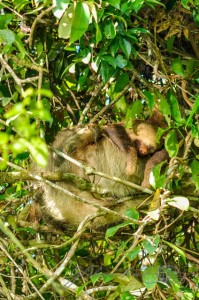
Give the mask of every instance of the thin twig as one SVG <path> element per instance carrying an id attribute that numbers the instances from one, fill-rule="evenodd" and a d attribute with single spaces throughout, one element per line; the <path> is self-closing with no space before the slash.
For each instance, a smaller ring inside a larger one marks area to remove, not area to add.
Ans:
<path id="1" fill-rule="evenodd" d="M 1 249 L 12 262 L 15 267 L 22 275 L 27 282 L 28 280 L 28 282 L 33 288 L 36 292 L 37 295 L 43 300 L 44 300 L 43 296 L 40 293 L 36 287 L 32 282 L 29 277 L 25 276 L 22 269 L 10 255 L 4 247 L 0 244 L 0 247 Z"/>
<path id="2" fill-rule="evenodd" d="M 9 72 L 16 83 L 20 88 L 22 95 L 24 92 L 24 88 L 23 90 L 22 84 L 34 82 L 33 81 L 39 80 L 37 79 L 40 77 L 36 76 L 24 79 L 20 79 L 15 73 L 14 71 L 4 59 L 1 53 L 0 57 L 0 61 L 7 71 Z"/>
<path id="3" fill-rule="evenodd" d="M 48 8 L 40 13 L 36 18 L 33 23 L 31 28 L 29 37 L 27 41 L 29 44 L 30 49 L 32 49 L 33 44 L 33 40 L 34 32 L 38 22 L 43 18 L 43 16 L 47 14 L 53 10 L 56 6 L 54 3 L 53 5 Z"/>
<path id="4" fill-rule="evenodd" d="M 0 229 L 17 247 L 18 248 L 23 252 L 27 259 L 29 263 L 33 265 L 35 269 L 42 273 L 46 278 L 51 278 L 54 274 L 53 272 L 45 267 L 41 267 L 41 266 L 32 256 L 32 255 L 25 251 L 25 247 L 22 244 L 12 232 L 4 223 L 0 217 Z M 79 287 L 74 284 L 66 279 L 62 278 L 59 278 L 59 282 L 60 282 L 62 287 L 76 294 L 78 288 Z M 38 295 L 32 294 L 33 295 L 25 296 L 26 297 L 21 296 L 21 297 L 17 299 L 35 299 L 35 295 L 36 297 Z M 60 287 L 56 284 L 52 283 L 54 289 L 58 292 L 57 293 L 61 295 Z M 82 292 L 82 299 L 89 300 L 93 300 L 84 292 Z"/>
<path id="5" fill-rule="evenodd" d="M 76 250 L 79 242 L 80 237 L 78 233 L 78 237 L 76 236 L 76 240 L 69 251 L 65 256 L 61 264 L 51 277 L 49 278 L 40 290 L 40 293 L 44 293 L 47 289 L 61 274 L 64 270 L 75 253 Z M 97 214 L 95 213 L 90 216 L 88 216 L 82 221 L 78 227 L 76 234 L 77 234 L 77 233 L 83 229 L 84 229 L 85 231 L 86 227 L 85 225 L 95 218 Z"/>
<path id="6" fill-rule="evenodd" d="M 89 101 L 86 105 L 81 115 L 80 119 L 78 123 L 79 125 L 82 124 L 85 117 L 88 111 L 91 107 L 95 99 L 100 92 L 103 86 L 103 83 L 102 83 L 95 89 L 97 90 L 94 90 L 91 97 Z"/>
<path id="7" fill-rule="evenodd" d="M 99 116 L 103 115 L 106 111 L 114 106 L 120 99 L 129 89 L 131 87 L 131 83 L 127 85 L 120 94 L 116 97 L 114 101 L 113 101 L 102 109 L 102 110 L 95 115 L 90 121 L 90 123 L 94 123 L 99 117 Z"/>
<path id="8" fill-rule="evenodd" d="M 124 261 L 128 255 L 137 245 L 141 235 L 145 227 L 146 226 L 151 222 L 151 218 L 148 216 L 147 216 L 143 219 L 142 223 L 143 221 L 142 225 L 140 225 L 137 231 L 133 234 L 134 238 L 134 240 L 130 248 L 123 254 L 121 259 L 114 268 L 111 272 L 111 274 L 115 273 L 118 268 Z"/>

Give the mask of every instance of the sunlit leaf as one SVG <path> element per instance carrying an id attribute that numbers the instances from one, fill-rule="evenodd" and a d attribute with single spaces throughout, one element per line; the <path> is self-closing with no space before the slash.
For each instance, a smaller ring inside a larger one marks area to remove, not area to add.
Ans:
<path id="1" fill-rule="evenodd" d="M 59 19 L 61 18 L 65 11 L 67 7 L 70 2 L 70 0 L 55 0 L 56 4 L 56 6 L 53 11 L 54 16 Z"/>
<path id="2" fill-rule="evenodd" d="M 90 12 L 88 4 L 84 2 L 78 1 L 75 7 L 74 14 L 74 15 L 71 28 L 70 43 L 72 43 L 79 39 L 85 32 L 87 29 L 89 24 L 90 18 Z"/>
<path id="3" fill-rule="evenodd" d="M 96 28 L 96 44 L 97 44 L 101 41 L 103 36 L 102 35 L 99 25 L 97 23 L 95 24 Z"/>
<path id="4" fill-rule="evenodd" d="M 48 149 L 45 142 L 41 139 L 38 137 L 33 137 L 30 142 L 28 141 L 26 141 L 26 146 L 28 150 L 29 150 L 32 157 L 37 164 L 42 167 L 46 167 L 48 158 Z"/>
<path id="5" fill-rule="evenodd" d="M 58 32 L 58 34 L 60 38 L 69 39 L 70 37 L 71 32 L 72 24 L 74 17 L 74 5 L 72 4 L 66 11 L 63 15 L 59 23 Z"/>
<path id="6" fill-rule="evenodd" d="M 5 118 L 8 119 L 13 118 L 11 117 L 17 116 L 17 115 L 22 113 L 26 113 L 26 111 L 24 107 L 23 103 L 19 103 L 15 104 L 12 108 L 13 109 L 11 109 L 5 113 Z M 10 119 L 9 121 L 11 121 Z"/>
<path id="7" fill-rule="evenodd" d="M 2 41 L 9 45 L 13 44 L 15 40 L 15 35 L 11 30 L 7 29 L 4 29 L 0 30 L 0 42 Z"/>
<path id="8" fill-rule="evenodd" d="M 6 145 L 7 144 L 9 140 L 9 136 L 8 133 L 4 132 L 1 132 L 0 130 L 0 145 Z"/>
<path id="9" fill-rule="evenodd" d="M 180 196 L 173 196 L 175 197 L 167 198 L 167 201 L 169 205 L 177 208 L 183 211 L 184 211 L 188 210 L 189 206 L 189 201 L 186 197 Z"/>
<path id="10" fill-rule="evenodd" d="M 115 7 L 115 8 L 120 9 L 120 1 L 122 0 L 106 0 L 106 2 L 110 4 Z"/>
<path id="11" fill-rule="evenodd" d="M 147 214 L 150 218 L 156 221 L 159 220 L 160 216 L 160 209 L 159 208 L 151 211 L 148 211 Z"/>

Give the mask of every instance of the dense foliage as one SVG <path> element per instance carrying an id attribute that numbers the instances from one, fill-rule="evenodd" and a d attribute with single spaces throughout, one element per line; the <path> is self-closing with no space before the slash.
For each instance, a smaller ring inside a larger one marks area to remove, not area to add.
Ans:
<path id="1" fill-rule="evenodd" d="M 156 0 L 110 0 L 106 1 L 34 0 L 2 0 L 0 4 L 0 112 L 1 186 L 0 205 L 1 209 L 0 230 L 0 299 L 122 299 L 198 299 L 199 279 L 199 227 L 198 223 L 199 177 L 199 0 L 167 0 L 160 2 Z M 167 166 L 161 173 L 162 164 L 155 167 L 154 172 L 152 205 L 147 210 L 133 210 L 129 216 L 135 220 L 143 221 L 139 225 L 122 223 L 103 232 L 91 232 L 87 229 L 72 234 L 45 223 L 43 219 L 35 215 L 35 209 L 32 205 L 33 194 L 30 184 L 26 180 L 29 175 L 21 170 L 28 169 L 32 159 L 41 166 L 45 166 L 48 159 L 48 149 L 45 142 L 50 143 L 58 130 L 69 126 L 91 122 L 105 123 L 123 121 L 127 127 L 131 127 L 134 118 L 144 119 L 151 114 L 154 107 L 158 108 L 166 119 L 168 126 L 160 135 L 165 134 L 165 146 L 171 159 Z"/>

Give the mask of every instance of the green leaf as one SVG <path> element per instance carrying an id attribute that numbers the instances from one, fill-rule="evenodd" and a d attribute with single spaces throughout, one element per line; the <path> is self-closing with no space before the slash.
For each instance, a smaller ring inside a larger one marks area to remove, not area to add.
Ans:
<path id="1" fill-rule="evenodd" d="M 180 58 L 177 58 L 173 60 L 172 63 L 172 68 L 173 70 L 177 75 L 184 76 L 184 71 L 181 60 Z"/>
<path id="2" fill-rule="evenodd" d="M 72 23 L 70 39 L 70 43 L 72 43 L 79 39 L 85 32 L 87 29 L 89 24 L 90 18 L 90 12 L 88 4 L 84 2 L 78 1 L 75 7 L 74 16 Z"/>
<path id="3" fill-rule="evenodd" d="M 5 132 L 1 132 L 0 130 L 0 145 L 4 145 L 4 146 L 8 143 L 9 139 L 9 135 Z"/>
<path id="4" fill-rule="evenodd" d="M 166 184 L 166 175 L 164 174 L 161 175 L 161 171 L 162 165 L 165 163 L 163 162 L 159 163 L 153 168 L 151 175 L 150 173 L 150 177 L 149 181 L 152 186 L 157 189 L 158 188 L 165 188 Z"/>
<path id="5" fill-rule="evenodd" d="M 131 43 L 127 40 L 121 37 L 120 36 L 119 43 L 121 48 L 125 55 L 128 60 L 131 53 Z"/>
<path id="6" fill-rule="evenodd" d="M 74 4 L 72 4 L 63 15 L 59 23 L 58 32 L 58 34 L 59 38 L 68 39 L 70 38 L 72 24 L 74 16 Z"/>
<path id="7" fill-rule="evenodd" d="M 121 92 L 126 86 L 127 84 L 128 86 L 129 80 L 129 75 L 127 73 L 124 73 L 120 74 L 120 75 L 117 80 L 114 88 L 114 92 L 117 93 Z"/>
<path id="8" fill-rule="evenodd" d="M 143 283 L 142 283 L 139 281 L 133 276 L 129 276 L 128 279 L 129 277 L 129 282 L 126 284 L 122 286 L 121 287 L 121 291 L 127 291 L 125 292 L 130 291 L 131 293 L 131 297 L 127 296 L 127 298 L 120 298 L 120 300 L 123 299 L 123 300 L 127 300 L 138 299 L 136 296 L 136 298 L 132 298 L 132 295 L 135 290 L 135 294 L 141 290 L 141 289 L 145 290 Z M 140 294 L 141 296 L 141 293 Z"/>
<path id="9" fill-rule="evenodd" d="M 189 207 L 189 201 L 186 197 L 180 196 L 173 196 L 175 197 L 167 198 L 167 201 L 169 205 L 177 208 L 183 211 L 187 211 Z"/>
<path id="10" fill-rule="evenodd" d="M 156 4 L 160 5 L 165 6 L 162 2 L 155 0 L 147 0 L 145 1 L 147 5 L 148 4 L 150 7 L 151 5 L 149 4 Z M 155 5 L 151 6 L 154 7 L 154 6 Z"/>
<path id="11" fill-rule="evenodd" d="M 135 219 L 133 220 L 138 220 L 139 218 L 139 213 L 133 208 L 129 209 L 125 212 L 126 213 L 124 214 L 130 218 Z"/>
<path id="12" fill-rule="evenodd" d="M 132 223 L 127 221 L 127 222 L 122 223 L 118 225 L 107 229 L 106 233 L 105 238 L 108 238 L 114 236 L 117 231 L 121 228 L 123 228 L 129 225 L 129 224 L 133 224 Z"/>
<path id="13" fill-rule="evenodd" d="M 113 70 L 113 68 L 106 62 L 102 60 L 101 62 L 101 66 L 99 72 L 99 73 L 102 77 L 103 82 L 107 82 L 110 78 L 112 74 Z"/>
<path id="14" fill-rule="evenodd" d="M 24 138 L 18 138 L 20 139 L 15 139 L 12 144 L 11 147 L 11 148 L 15 155 L 18 154 L 25 152 L 27 148 L 26 146 L 26 142 Z"/>
<path id="15" fill-rule="evenodd" d="M 122 55 L 120 55 L 120 54 L 116 56 L 116 65 L 120 68 L 124 68 L 127 64 L 128 63 L 127 60 L 124 59 Z"/>
<path id="16" fill-rule="evenodd" d="M 145 91 L 143 92 L 148 101 L 149 108 L 152 110 L 153 106 L 154 108 L 155 101 L 153 93 L 150 91 Z"/>
<path id="17" fill-rule="evenodd" d="M 186 262 L 186 256 L 184 252 L 175 245 L 167 241 L 163 240 L 164 243 L 170 247 L 177 253 L 181 256 L 184 262 L 185 264 Z"/>
<path id="18" fill-rule="evenodd" d="M 166 135 L 165 140 L 165 148 L 167 151 L 170 157 L 173 157 L 177 155 L 178 151 L 178 143 L 175 131 L 173 130 L 172 130 Z"/>
<path id="19" fill-rule="evenodd" d="M 106 2 L 118 9 L 120 9 L 120 0 L 106 0 Z"/>
<path id="20" fill-rule="evenodd" d="M 169 103 L 165 100 L 167 99 L 161 98 L 158 104 L 159 104 L 159 107 L 161 112 L 165 118 L 168 124 L 170 124 L 170 121 L 171 111 Z"/>
<path id="21" fill-rule="evenodd" d="M 192 178 L 196 186 L 197 191 L 199 188 L 199 161 L 195 159 L 194 159 L 191 164 L 190 166 L 192 174 Z"/>
<path id="22" fill-rule="evenodd" d="M 55 0 L 56 6 L 53 11 L 54 16 L 59 19 L 61 18 L 65 11 L 67 7 L 70 2 L 70 0 Z"/>
<path id="23" fill-rule="evenodd" d="M 24 58 L 26 54 L 26 50 L 24 46 L 24 43 L 22 43 L 21 39 L 19 34 L 18 33 L 15 37 L 15 39 L 14 43 L 16 47 L 17 47 L 20 52 L 22 57 Z"/>
<path id="24" fill-rule="evenodd" d="M 169 38 L 167 42 L 167 47 L 169 54 L 171 54 L 173 49 L 173 45 L 175 40 L 175 36 L 173 36 Z"/>
<path id="25" fill-rule="evenodd" d="M 120 300 L 136 300 L 136 299 L 129 291 L 125 291 L 125 292 L 120 293 Z"/>
<path id="26" fill-rule="evenodd" d="M 78 80 L 78 84 L 77 87 L 78 91 L 82 89 L 83 88 L 86 81 L 87 80 L 90 69 L 88 67 L 85 69 L 84 70 Z"/>
<path id="27" fill-rule="evenodd" d="M 26 145 L 28 150 L 29 150 L 32 157 L 37 164 L 42 167 L 46 167 L 48 159 L 48 149 L 46 144 L 41 138 L 37 137 L 32 137 L 34 138 L 31 138 L 30 142 L 26 141 Z"/>
<path id="28" fill-rule="evenodd" d="M 137 13 L 142 6 L 143 6 L 144 2 L 144 0 L 137 0 L 133 2 L 132 3 L 132 9 Z"/>
<path id="29" fill-rule="evenodd" d="M 186 123 L 186 125 L 190 124 L 196 112 L 197 113 L 198 113 L 199 107 L 199 95 L 198 95 L 191 110 L 190 114 Z"/>
<path id="30" fill-rule="evenodd" d="M 116 32 L 115 27 L 112 21 L 110 21 L 106 23 L 104 27 L 104 34 L 107 39 L 112 39 L 116 36 Z"/>
<path id="31" fill-rule="evenodd" d="M 38 118 L 43 121 L 52 122 L 52 118 L 50 114 L 49 110 L 48 110 L 43 107 L 43 103 L 40 101 L 41 102 L 37 102 L 36 105 L 35 109 L 32 109 L 31 111 L 33 116 L 37 118 Z"/>
<path id="32" fill-rule="evenodd" d="M 179 280 L 178 279 L 176 272 L 172 271 L 171 270 L 167 268 L 163 268 L 163 270 L 167 276 L 166 280 L 167 279 L 168 279 L 175 293 L 176 293 L 180 290 L 181 284 Z"/>
<path id="33" fill-rule="evenodd" d="M 195 8 L 197 9 L 193 9 L 193 17 L 194 21 L 198 27 L 199 25 L 199 7 Z M 198 4 L 199 6 L 199 3 Z"/>
<path id="34" fill-rule="evenodd" d="M 90 277 L 91 281 L 93 284 L 94 286 L 98 280 L 101 279 L 105 282 L 108 282 L 112 280 L 114 276 L 114 274 L 113 274 L 97 273 L 91 276 Z"/>
<path id="35" fill-rule="evenodd" d="M 9 45 L 13 44 L 15 40 L 15 36 L 13 32 L 11 30 L 7 29 L 4 29 L 0 30 L 0 43 L 2 39 L 3 43 L 4 42 L 8 45 Z"/>
<path id="36" fill-rule="evenodd" d="M 128 253 L 127 257 L 131 260 L 133 260 L 137 257 L 141 250 L 141 246 L 136 246 L 133 250 Z"/>
<path id="37" fill-rule="evenodd" d="M 187 9 L 190 10 L 190 8 L 188 4 L 190 3 L 190 0 L 181 0 L 182 5 Z"/>
<path id="38" fill-rule="evenodd" d="M 121 284 L 125 285 L 129 283 L 129 279 L 128 276 L 124 275 L 126 274 L 117 273 L 112 274 L 114 275 L 113 281 L 116 282 L 120 283 Z"/>
<path id="39" fill-rule="evenodd" d="M 149 30 L 148 30 L 144 28 L 143 28 L 135 27 L 137 28 L 132 28 L 127 31 L 130 32 L 132 34 L 137 35 L 141 33 L 149 34 L 150 33 Z"/>
<path id="40" fill-rule="evenodd" d="M 24 104 L 22 103 L 16 103 L 10 110 L 5 113 L 5 118 L 8 119 L 18 115 L 19 114 L 26 113 L 26 111 L 24 107 Z"/>
<path id="41" fill-rule="evenodd" d="M 174 94 L 170 91 L 169 90 L 167 97 L 168 97 L 169 105 L 170 103 L 171 114 L 175 121 L 180 123 L 184 123 L 184 120 L 182 119 L 178 103 L 178 101 Z"/>
<path id="42" fill-rule="evenodd" d="M 156 285 L 158 281 L 159 275 L 159 266 L 151 266 L 147 267 L 143 272 L 142 275 L 142 279 L 144 284 L 148 290 L 150 290 L 154 288 L 155 288 Z"/>
<path id="43" fill-rule="evenodd" d="M 119 43 L 117 38 L 116 38 L 111 42 L 110 51 L 110 52 L 113 57 L 115 57 L 116 54 L 119 48 Z"/>
<path id="44" fill-rule="evenodd" d="M 2 13 L 0 16 L 0 29 L 6 29 L 8 24 L 10 23 L 13 17 L 13 14 L 8 14 L 8 13 L 4 15 Z"/>
<path id="45" fill-rule="evenodd" d="M 139 117 L 139 116 L 143 109 L 143 105 L 141 101 L 137 100 L 131 104 L 128 109 L 126 115 L 125 120 L 125 124 L 127 128 L 133 127 L 132 126 L 133 120 L 135 117 Z"/>
<path id="46" fill-rule="evenodd" d="M 113 66 L 114 69 L 116 69 L 116 60 L 112 57 L 107 55 L 103 55 L 105 56 L 102 56 L 102 59 L 106 61 L 106 62 L 112 66 Z"/>
<path id="47" fill-rule="evenodd" d="M 117 101 L 116 105 L 115 103 L 116 110 L 117 110 L 123 114 L 127 113 L 126 112 L 126 108 L 127 106 L 124 95 L 123 97 L 121 97 L 119 101 Z"/>
<path id="48" fill-rule="evenodd" d="M 103 37 L 99 26 L 98 23 L 95 23 L 96 29 L 96 44 L 97 44 L 102 40 L 102 36 Z"/>
<path id="49" fill-rule="evenodd" d="M 158 235 L 154 236 L 156 237 L 150 237 L 148 236 L 146 240 L 145 238 L 142 242 L 144 248 L 149 254 L 153 254 L 155 252 L 159 245 L 160 240 L 160 236 Z"/>

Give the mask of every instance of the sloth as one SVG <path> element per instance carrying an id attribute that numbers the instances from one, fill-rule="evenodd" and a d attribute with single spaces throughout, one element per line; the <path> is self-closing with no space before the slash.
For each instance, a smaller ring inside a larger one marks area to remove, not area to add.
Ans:
<path id="1" fill-rule="evenodd" d="M 162 145 L 157 140 L 157 133 L 158 123 L 148 119 L 148 121 L 136 121 L 132 128 L 126 129 L 123 124 L 108 124 L 100 128 L 100 125 L 92 124 L 81 126 L 77 126 L 71 129 L 65 129 L 57 134 L 51 148 L 56 149 L 89 166 L 112 177 L 117 177 L 144 187 L 150 187 L 149 180 L 150 173 L 155 165 L 167 159 L 168 155 L 165 149 L 161 149 Z M 99 210 L 91 204 L 96 204 L 110 208 L 122 214 L 128 209 L 132 207 L 133 199 L 116 205 L 118 200 L 124 197 L 133 195 L 137 192 L 133 188 L 103 177 L 96 175 L 87 175 L 83 169 L 61 157 L 52 151 L 50 155 L 49 161 L 46 172 L 55 172 L 72 173 L 85 179 L 99 186 L 104 190 L 111 191 L 109 197 L 94 194 L 89 191 L 80 191 L 73 183 L 65 182 L 57 182 L 58 185 L 65 189 L 82 198 L 87 200 L 87 203 L 83 203 L 42 182 L 43 195 L 42 200 L 42 205 L 48 215 L 58 222 L 67 224 L 71 228 L 76 228 L 80 222 L 88 216 Z M 117 217 L 108 214 L 102 217 L 97 217 L 92 224 L 95 228 L 118 221 Z"/>

